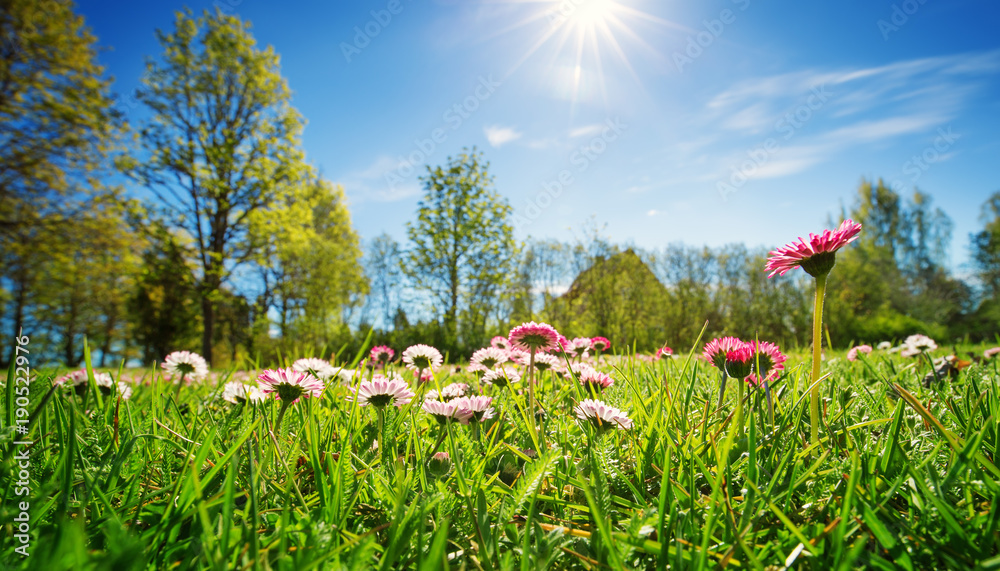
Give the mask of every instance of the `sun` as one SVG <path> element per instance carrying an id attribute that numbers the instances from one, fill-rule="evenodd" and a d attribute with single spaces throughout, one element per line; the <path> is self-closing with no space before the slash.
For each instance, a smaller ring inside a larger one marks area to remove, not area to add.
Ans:
<path id="1" fill-rule="evenodd" d="M 544 48 L 552 73 L 549 77 L 559 77 L 558 81 L 574 107 L 583 93 L 587 92 L 608 101 L 606 74 L 622 70 L 642 85 L 626 51 L 630 47 L 636 47 L 655 59 L 662 59 L 661 54 L 644 40 L 637 28 L 676 28 L 677 25 L 632 7 L 636 0 L 492 0 L 500 4 L 537 6 L 524 19 L 499 31 L 498 35 L 521 29 L 529 30 L 534 37 L 527 42 L 526 49 L 507 74 L 508 77 Z"/>
<path id="2" fill-rule="evenodd" d="M 606 25 L 622 7 L 614 0 L 558 0 L 553 8 L 551 18 L 555 20 L 563 19 L 567 25 L 582 28 L 591 28 Z"/>

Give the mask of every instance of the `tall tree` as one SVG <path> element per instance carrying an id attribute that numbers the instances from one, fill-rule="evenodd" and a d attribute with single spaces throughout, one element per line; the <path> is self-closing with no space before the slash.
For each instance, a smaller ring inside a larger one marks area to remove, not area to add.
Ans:
<path id="1" fill-rule="evenodd" d="M 424 195 L 418 206 L 417 220 L 407 224 L 407 233 L 413 247 L 404 255 L 403 270 L 418 288 L 427 291 L 435 301 L 451 343 L 458 340 L 458 316 L 465 309 L 471 342 L 478 342 L 481 335 L 482 315 L 488 315 L 495 304 L 493 299 L 508 278 L 518 249 L 510 221 L 512 209 L 508 202 L 493 189 L 493 180 L 481 155 L 474 150 L 449 158 L 447 166 L 428 167 L 428 173 L 421 178 L 424 185 Z"/>
<path id="2" fill-rule="evenodd" d="M 245 21 L 218 11 L 195 18 L 190 12 L 177 13 L 173 33 L 156 33 L 164 51 L 160 59 L 149 61 L 138 98 L 153 112 L 139 132 L 146 156 L 131 163 L 131 172 L 158 196 L 169 223 L 193 238 L 199 261 L 203 356 L 211 362 L 216 315 L 215 310 L 221 287 L 237 266 L 253 259 L 258 245 L 247 230 L 252 213 L 269 207 L 283 191 L 302 182 L 305 171 L 299 139 L 303 122 L 290 104 L 290 91 L 279 70 L 279 58 L 272 48 L 258 49 Z"/>
<path id="3" fill-rule="evenodd" d="M 68 0 L 0 0 L 0 273 L 0 286 L 9 305 L 4 315 L 12 331 L 4 337 L 12 338 L 31 318 L 31 306 L 45 275 L 42 269 L 48 255 L 56 253 L 50 243 L 89 205 L 89 199 L 102 190 L 99 181 L 111 166 L 110 161 L 122 124 L 113 112 L 108 80 L 96 60 L 95 40 Z M 51 294 L 52 284 L 46 284 Z"/>
<path id="4" fill-rule="evenodd" d="M 326 343 L 344 326 L 344 311 L 358 304 L 369 288 L 361 269 L 359 239 L 352 226 L 343 189 L 316 175 L 310 175 L 310 179 L 300 186 L 288 188 L 268 209 L 258 211 L 252 216 L 250 234 L 255 242 L 263 243 L 259 260 L 264 284 L 268 290 L 271 304 L 278 312 L 282 335 L 288 337 L 294 334 L 296 340 L 320 345 Z"/>
<path id="5" fill-rule="evenodd" d="M 371 289 L 369 304 L 377 310 L 378 316 L 382 321 L 382 326 L 387 328 L 391 326 L 398 309 L 401 305 L 400 287 L 402 279 L 400 264 L 401 249 L 399 243 L 387 233 L 383 233 L 372 240 L 367 249 L 365 260 L 366 272 L 370 281 Z"/>
<path id="6" fill-rule="evenodd" d="M 973 261 L 980 281 L 982 285 L 984 297 L 1000 302 L 1000 190 L 992 194 L 982 206 L 981 220 L 984 224 L 984 229 L 972 236 Z"/>

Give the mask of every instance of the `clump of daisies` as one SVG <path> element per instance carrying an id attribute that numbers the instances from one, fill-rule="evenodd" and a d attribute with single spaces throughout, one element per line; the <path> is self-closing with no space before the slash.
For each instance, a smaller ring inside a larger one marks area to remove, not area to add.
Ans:
<path id="1" fill-rule="evenodd" d="M 256 386 L 245 384 L 239 381 L 229 381 L 224 387 L 222 395 L 222 399 L 227 402 L 234 404 L 244 405 L 248 403 L 259 402 L 265 400 L 265 394 Z"/>
<path id="2" fill-rule="evenodd" d="M 721 408 L 724 401 L 726 382 L 728 376 L 725 368 L 726 358 L 729 352 L 734 350 L 741 346 L 744 342 L 738 338 L 734 337 L 724 337 L 714 339 L 704 346 L 703 357 L 714 367 L 720 370 L 721 377 L 718 403 L 717 408 Z"/>
<path id="3" fill-rule="evenodd" d="M 171 381 L 178 384 L 177 392 L 179 396 L 181 386 L 203 381 L 209 376 L 209 370 L 207 362 L 201 355 L 188 351 L 175 351 L 166 356 L 162 364 L 162 369 L 169 374 Z"/>
<path id="4" fill-rule="evenodd" d="M 123 400 L 127 400 L 131 397 L 132 389 L 130 385 L 120 381 L 116 383 L 109 373 L 94 372 L 94 376 L 95 384 L 103 396 L 109 396 L 115 391 L 121 396 Z M 72 388 L 74 392 L 77 396 L 86 396 L 88 385 L 88 378 L 86 368 L 69 373 L 57 379 L 55 384 Z"/>

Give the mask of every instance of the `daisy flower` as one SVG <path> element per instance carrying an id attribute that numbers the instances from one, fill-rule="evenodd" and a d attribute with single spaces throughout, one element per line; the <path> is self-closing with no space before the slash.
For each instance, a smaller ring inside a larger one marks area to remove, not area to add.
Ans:
<path id="1" fill-rule="evenodd" d="M 729 351 L 726 355 L 725 368 L 728 375 L 733 378 L 742 380 L 749 376 L 753 371 L 753 358 L 754 354 L 750 344 L 746 343 L 741 347 Z"/>
<path id="2" fill-rule="evenodd" d="M 939 348 L 934 340 L 925 335 L 919 334 L 909 336 L 904 342 L 901 353 L 902 356 L 907 357 L 915 356 L 925 352 L 929 352 Z"/>
<path id="3" fill-rule="evenodd" d="M 1000 353 L 1000 347 L 996 347 L 985 350 L 983 354 L 984 358 L 988 360 L 993 358 Z"/>
<path id="4" fill-rule="evenodd" d="M 185 382 L 187 383 L 203 381 L 209 374 L 208 364 L 203 357 L 195 353 L 187 351 L 175 351 L 166 356 L 162 364 L 162 369 L 168 373 L 172 379 L 177 378 L 177 382 Z"/>
<path id="5" fill-rule="evenodd" d="M 462 397 L 451 401 L 456 405 L 457 414 L 461 414 L 464 418 L 459 420 L 464 424 L 477 423 L 494 417 L 494 410 L 492 406 L 492 397 L 482 396 L 473 396 L 471 397 Z"/>
<path id="6" fill-rule="evenodd" d="M 870 345 L 860 345 L 851 348 L 847 354 L 847 359 L 853 362 L 857 360 L 859 352 L 868 356 L 872 353 L 873 349 Z"/>
<path id="7" fill-rule="evenodd" d="M 452 466 L 452 462 L 448 453 L 443 451 L 441 451 L 432 455 L 432 456 L 428 461 L 428 472 L 432 475 L 438 478 L 444 478 L 451 470 Z"/>
<path id="8" fill-rule="evenodd" d="M 520 373 L 511 367 L 505 366 L 487 371 L 482 380 L 484 383 L 496 386 L 502 388 L 511 383 L 519 383 L 522 377 Z"/>
<path id="9" fill-rule="evenodd" d="M 505 350 L 509 350 L 511 347 L 509 342 L 507 338 L 502 336 L 494 336 L 491 341 L 491 346 L 498 349 Z"/>
<path id="10" fill-rule="evenodd" d="M 296 361 L 292 364 L 292 369 L 301 372 L 308 373 L 321 380 L 326 381 L 330 379 L 337 374 L 337 369 L 332 366 L 329 362 L 318 358 L 303 358 Z"/>
<path id="11" fill-rule="evenodd" d="M 222 395 L 223 400 L 235 404 L 245 404 L 249 402 L 256 402 L 263 401 L 265 397 L 264 393 L 257 387 L 252 385 L 248 385 L 238 381 L 229 381 L 224 387 Z"/>
<path id="12" fill-rule="evenodd" d="M 428 369 L 435 370 L 441 366 L 443 362 L 443 358 L 440 352 L 436 348 L 422 344 L 418 344 L 409 347 L 403 352 L 402 357 L 403 363 L 411 370 L 418 371 Z"/>
<path id="13" fill-rule="evenodd" d="M 515 364 L 523 366 L 527 366 L 530 360 L 530 353 L 516 349 L 512 349 L 508 351 L 508 357 L 509 361 Z M 542 354 L 536 354 L 536 359 Z"/>
<path id="14" fill-rule="evenodd" d="M 614 384 L 614 379 L 609 375 L 599 371 L 591 367 L 587 367 L 582 370 L 579 375 L 579 379 L 582 385 L 590 391 L 595 392 L 600 392 Z"/>
<path id="15" fill-rule="evenodd" d="M 599 400 L 590 399 L 586 399 L 582 401 L 573 409 L 578 419 L 589 422 L 595 426 L 600 433 L 610 429 L 631 429 L 633 425 L 633 421 L 622 411 Z"/>
<path id="16" fill-rule="evenodd" d="M 591 341 L 589 338 L 582 337 L 578 337 L 569 342 L 568 346 L 565 347 L 565 351 L 571 355 L 581 359 L 588 357 Z"/>
<path id="17" fill-rule="evenodd" d="M 590 348 L 599 353 L 604 351 L 609 348 L 611 343 L 608 339 L 604 337 L 599 336 L 591 338 Z"/>
<path id="18" fill-rule="evenodd" d="M 422 369 L 418 371 L 415 371 L 414 374 L 418 383 L 428 383 L 434 379 L 434 371 L 431 369 Z"/>
<path id="19" fill-rule="evenodd" d="M 751 361 L 756 373 L 765 380 L 770 381 L 784 370 L 784 364 L 787 359 L 787 357 L 781 353 L 779 346 L 773 343 L 765 342 L 752 341 L 747 343 L 748 348 L 752 351 Z"/>
<path id="20" fill-rule="evenodd" d="M 474 370 L 487 370 L 492 369 L 498 365 L 508 361 L 509 358 L 507 350 L 491 346 L 489 347 L 477 350 L 472 356 L 470 360 L 470 364 L 478 368 Z"/>
<path id="21" fill-rule="evenodd" d="M 726 357 L 729 352 L 734 350 L 743 346 L 744 342 L 738 338 L 734 337 L 723 337 L 714 339 L 706 345 L 703 352 L 703 356 L 715 367 L 724 371 Z"/>
<path id="22" fill-rule="evenodd" d="M 658 349 L 654 357 L 655 360 L 668 359 L 673 357 L 673 350 L 669 347 L 665 346 L 659 349 Z"/>
<path id="23" fill-rule="evenodd" d="M 371 405 L 381 409 L 389 405 L 399 408 L 408 403 L 414 398 L 415 394 L 409 387 L 406 382 L 398 378 L 388 378 L 379 374 L 375 374 L 371 381 L 362 381 L 356 389 L 351 389 L 359 406 L 366 406 Z"/>
<path id="24" fill-rule="evenodd" d="M 512 329 L 509 334 L 508 339 L 512 348 L 530 352 L 532 351 L 536 352 L 549 351 L 554 349 L 558 346 L 559 335 L 557 331 L 550 325 L 543 323 L 536 323 L 532 321 L 518 326 Z"/>
<path id="25" fill-rule="evenodd" d="M 394 350 L 389 347 L 384 345 L 382 345 L 373 347 L 370 353 L 370 357 L 371 361 L 383 367 L 391 361 L 395 354 Z"/>
<path id="26" fill-rule="evenodd" d="M 891 342 L 887 341 L 882 341 L 884 342 L 880 342 L 877 346 L 877 349 L 880 350 L 886 351 L 892 348 L 893 346 Z"/>
<path id="27" fill-rule="evenodd" d="M 324 389 L 323 381 L 306 372 L 290 369 L 267 369 L 261 372 L 257 379 L 261 391 L 266 394 L 276 393 L 278 398 L 284 403 L 293 404 L 303 397 L 320 397 Z"/>
<path id="28" fill-rule="evenodd" d="M 535 355 L 535 368 L 541 372 L 552 369 L 557 369 L 562 364 L 558 357 L 550 354 L 543 353 Z"/>
<path id="29" fill-rule="evenodd" d="M 468 393 L 469 386 L 464 383 L 452 383 L 442 388 L 439 395 L 437 390 L 429 390 L 425 396 L 426 400 L 440 400 L 446 402 L 464 396 Z"/>
<path id="30" fill-rule="evenodd" d="M 455 402 L 443 402 L 435 400 L 426 400 L 422 406 L 422 410 L 430 415 L 440 424 L 445 424 L 449 421 L 458 421 L 466 424 L 467 416 L 472 414 L 465 410 L 459 410 Z"/>
<path id="31" fill-rule="evenodd" d="M 862 225 L 847 218 L 836 230 L 826 230 L 820 235 L 810 234 L 810 238 L 808 243 L 800 237 L 798 243 L 790 243 L 769 253 L 769 258 L 765 267 L 765 271 L 770 271 L 769 278 L 778 275 L 784 276 L 790 270 L 800 267 L 810 275 L 814 277 L 827 275 L 834 265 L 836 252 L 844 246 L 854 241 L 861 231 Z"/>

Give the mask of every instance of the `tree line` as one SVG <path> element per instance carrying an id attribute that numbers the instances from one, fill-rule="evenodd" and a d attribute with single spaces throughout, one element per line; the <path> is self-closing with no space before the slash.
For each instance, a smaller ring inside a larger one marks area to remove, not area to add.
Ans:
<path id="1" fill-rule="evenodd" d="M 343 189 L 326 179 L 306 158 L 301 142 L 302 119 L 292 104 L 274 49 L 257 47 L 247 22 L 221 12 L 177 13 L 173 30 L 156 32 L 163 52 L 149 59 L 134 100 L 142 114 L 116 96 L 96 57 L 96 41 L 67 0 L 4 0 L 0 5 L 0 359 L 6 361 L 18 331 L 30 332 L 37 359 L 77 366 L 84 357 L 84 338 L 98 365 L 153 361 L 176 349 L 198 350 L 216 366 L 271 363 L 286 354 L 353 354 L 368 338 L 397 347 L 429 342 L 459 359 L 522 320 L 548 321 L 568 335 L 609 337 L 617 348 L 689 347 L 707 323 L 705 335 L 759 336 L 793 346 L 808 343 L 810 283 L 790 276 L 769 281 L 762 272 L 767 252 L 737 244 L 716 248 L 671 244 L 654 250 L 610 242 L 593 222 L 574 240 L 515 239 L 510 205 L 497 189 L 483 153 L 467 149 L 421 176 L 424 192 L 403 244 L 384 234 L 363 245 L 351 222 Z M 863 181 L 852 206 L 835 217 L 852 217 L 866 226 L 861 239 L 840 255 L 828 295 L 829 336 L 834 345 L 899 338 L 919 331 L 943 339 L 991 337 L 1000 318 L 1000 192 L 983 205 L 983 229 L 969 238 L 973 267 L 963 280 L 948 271 L 951 222 L 923 191 L 903 196 L 880 181 Z"/>

